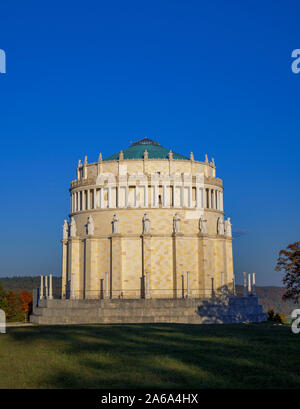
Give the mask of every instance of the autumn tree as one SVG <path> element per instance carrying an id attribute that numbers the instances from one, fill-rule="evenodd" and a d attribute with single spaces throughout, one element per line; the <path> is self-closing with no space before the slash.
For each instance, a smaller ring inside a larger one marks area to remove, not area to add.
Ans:
<path id="1" fill-rule="evenodd" d="M 287 300 L 289 299 L 297 303 L 298 303 L 300 296 L 300 242 L 296 242 L 287 246 L 287 248 L 280 251 L 276 267 L 275 268 L 276 271 L 280 271 L 284 273 L 283 282 L 286 288 L 286 291 L 283 296 L 283 300 Z"/>
<path id="2" fill-rule="evenodd" d="M 20 295 L 10 290 L 7 294 L 7 306 L 6 313 L 7 321 L 24 321 L 24 313 L 21 308 L 22 304 L 22 299 L 21 301 Z"/>
<path id="3" fill-rule="evenodd" d="M 24 313 L 26 319 L 28 319 L 29 314 L 31 313 L 32 307 L 32 297 L 30 293 L 24 290 L 19 295 L 22 303 L 20 307 L 21 309 Z"/>
<path id="4" fill-rule="evenodd" d="M 0 309 L 4 310 L 5 312 L 7 309 L 7 294 L 2 285 L 0 281 Z"/>

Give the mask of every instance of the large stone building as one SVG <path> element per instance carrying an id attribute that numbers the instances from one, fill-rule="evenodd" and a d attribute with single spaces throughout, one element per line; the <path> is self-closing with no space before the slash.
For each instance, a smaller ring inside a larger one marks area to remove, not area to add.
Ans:
<path id="1" fill-rule="evenodd" d="M 204 161 L 196 161 L 192 152 L 189 157 L 174 152 L 147 138 L 132 144 L 124 150 L 105 158 L 100 154 L 97 162 L 91 163 L 79 161 L 76 180 L 71 182 L 70 191 L 71 204 L 70 223 L 66 221 L 63 228 L 62 287 L 62 298 L 82 299 L 95 298 L 175 298 L 189 297 L 194 298 L 210 297 L 213 291 L 217 292 L 222 288 L 232 288 L 234 278 L 233 271 L 231 226 L 230 219 L 224 220 L 222 180 L 216 177 L 216 168 L 213 158 L 210 163 L 206 155 Z"/>

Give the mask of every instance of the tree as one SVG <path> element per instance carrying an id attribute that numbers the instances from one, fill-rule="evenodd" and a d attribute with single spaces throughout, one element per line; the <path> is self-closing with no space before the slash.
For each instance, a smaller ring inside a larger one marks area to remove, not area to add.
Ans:
<path id="1" fill-rule="evenodd" d="M 7 321 L 23 321 L 24 319 L 24 310 L 23 312 L 21 308 L 22 304 L 22 301 L 19 295 L 12 291 L 9 291 L 7 295 L 7 301 L 8 305 L 6 311 L 6 315 Z"/>
<path id="2" fill-rule="evenodd" d="M 298 303 L 300 296 L 300 242 L 291 243 L 287 248 L 280 251 L 277 263 L 275 270 L 284 272 L 283 283 L 286 287 L 286 291 L 283 296 L 283 300 L 287 300 L 289 299 L 297 303 Z"/>
<path id="3" fill-rule="evenodd" d="M 7 310 L 7 294 L 2 285 L 0 281 L 0 309 L 1 309 L 5 311 Z"/>
<path id="4" fill-rule="evenodd" d="M 32 297 L 30 293 L 24 290 L 19 295 L 22 303 L 20 309 L 24 312 L 25 316 L 26 321 L 27 320 L 30 313 L 31 313 L 32 307 Z"/>

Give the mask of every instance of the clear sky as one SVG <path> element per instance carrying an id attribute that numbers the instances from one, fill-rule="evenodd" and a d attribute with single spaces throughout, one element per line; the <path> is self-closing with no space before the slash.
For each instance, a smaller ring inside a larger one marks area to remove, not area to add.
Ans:
<path id="1" fill-rule="evenodd" d="M 0 147 L 1 151 L 0 208 L 0 276 L 48 273 L 60 274 L 62 224 L 69 211 L 69 182 L 75 178 L 75 169 L 79 159 L 87 155 L 90 162 L 97 160 L 99 152 L 106 156 L 127 147 L 131 142 L 145 136 L 157 140 L 165 147 L 186 155 L 193 151 L 196 160 L 204 160 L 205 153 L 216 159 L 217 175 L 224 180 L 224 207 L 233 224 L 235 271 L 240 282 L 242 271 L 256 272 L 258 285 L 279 285 L 282 277 L 274 269 L 279 250 L 300 239 L 299 139 L 300 77 L 291 71 L 291 50 L 300 48 L 299 1 L 213 1 L 74 1 L 25 1 L 2 0 L 0 6 L 0 48 L 7 53 L 7 74 L 0 74 Z"/>

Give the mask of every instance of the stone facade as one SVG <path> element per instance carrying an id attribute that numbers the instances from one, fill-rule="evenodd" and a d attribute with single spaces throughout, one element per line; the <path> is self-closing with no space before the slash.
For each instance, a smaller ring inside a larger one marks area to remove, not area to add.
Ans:
<path id="1" fill-rule="evenodd" d="M 62 244 L 62 298 L 82 299 L 121 298 L 177 298 L 188 297 L 195 298 L 210 297 L 213 289 L 217 292 L 223 285 L 231 290 L 233 281 L 233 270 L 231 225 L 224 232 L 224 221 L 222 180 L 216 177 L 216 168 L 213 160 L 209 163 L 207 157 L 204 162 L 196 161 L 192 153 L 190 158 L 170 152 L 165 158 L 165 149 L 155 142 L 143 139 L 111 159 L 102 159 L 101 153 L 97 162 L 88 164 L 86 157 L 83 163 L 79 162 L 76 180 L 72 181 L 70 189 L 71 205 L 70 217 L 72 226 L 64 225 Z M 144 149 L 143 158 L 133 156 L 138 148 Z M 200 220 L 205 221 L 205 230 L 201 228 L 203 224 Z M 148 218 L 145 231 L 145 213 Z M 176 217 L 177 228 L 173 228 Z"/>

